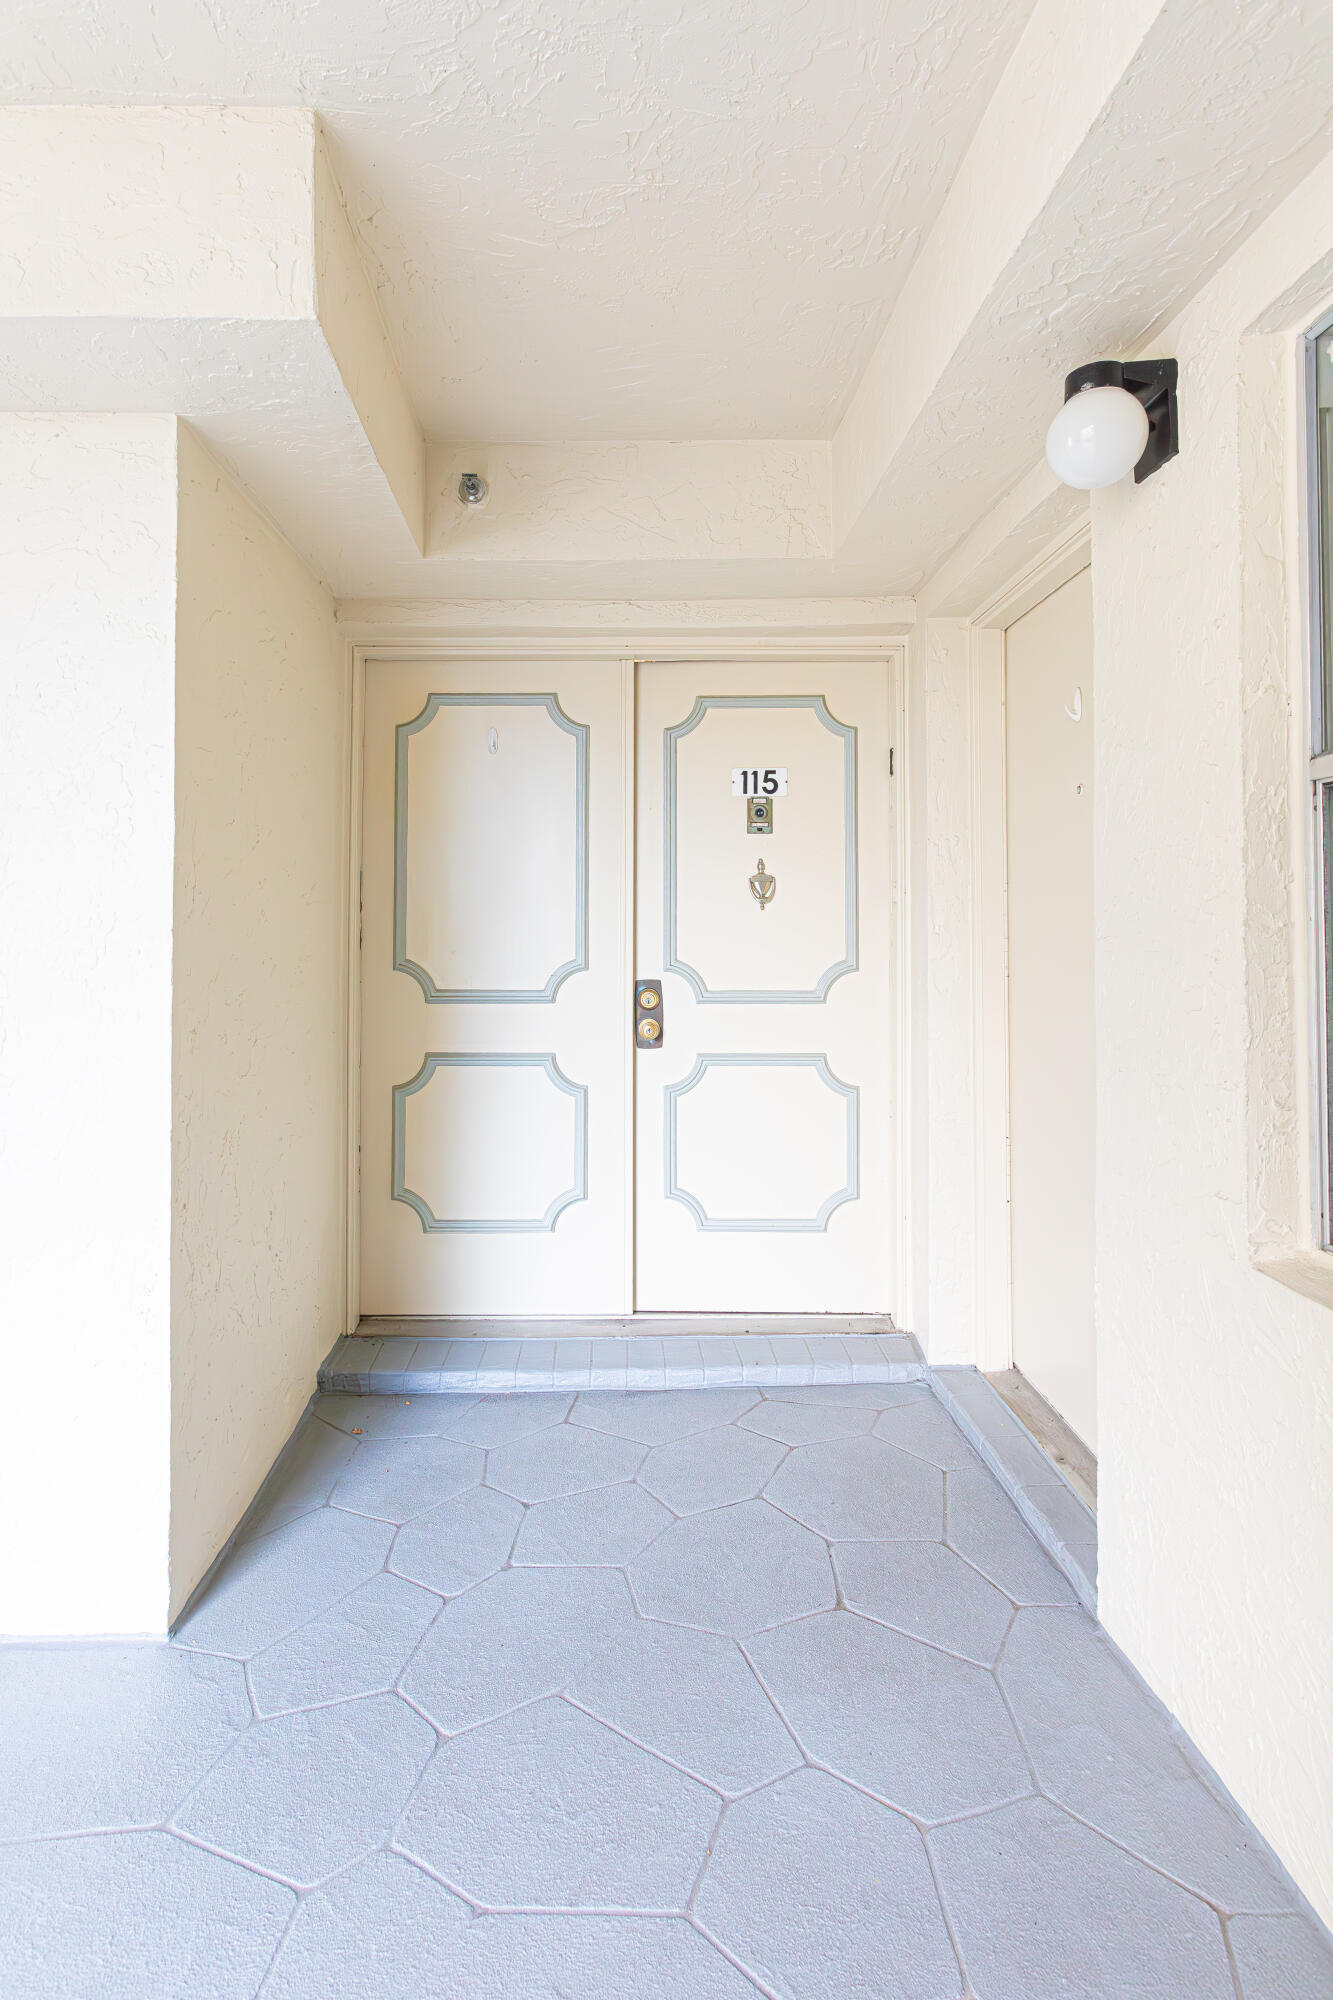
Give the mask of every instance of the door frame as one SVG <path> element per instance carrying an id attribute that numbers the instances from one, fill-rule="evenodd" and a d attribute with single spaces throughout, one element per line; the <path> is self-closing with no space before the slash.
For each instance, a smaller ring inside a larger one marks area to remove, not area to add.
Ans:
<path id="1" fill-rule="evenodd" d="M 968 621 L 972 739 L 972 877 L 975 888 L 976 946 L 972 1001 L 972 1042 L 977 1083 L 973 1108 L 973 1153 L 976 1188 L 977 1255 L 974 1273 L 977 1340 L 976 1365 L 983 1371 L 1003 1371 L 1013 1366 L 1009 1071 L 1007 854 L 1005 636 L 1009 627 L 1092 563 L 1091 522 L 1085 518 L 1016 572 L 972 613 Z"/>
<path id="2" fill-rule="evenodd" d="M 626 681 L 626 822 L 622 850 L 626 995 L 632 991 L 635 943 L 635 761 L 638 667 L 657 664 L 758 662 L 776 665 L 833 662 L 883 668 L 891 676 L 890 711 L 895 760 L 888 796 L 892 815 L 894 903 L 890 1005 L 893 1009 L 893 1099 L 896 1110 L 893 1215 L 889 1220 L 895 1235 L 894 1322 L 902 1326 L 904 1302 L 911 1298 L 911 1223 L 909 954 L 911 934 L 906 857 L 911 759 L 907 739 L 905 640 L 900 637 L 868 638 L 835 633 L 745 633 L 725 636 L 716 630 L 670 636 L 621 630 L 575 636 L 558 631 L 517 636 L 483 632 L 431 633 L 417 638 L 349 638 L 351 710 L 349 731 L 346 974 L 347 1065 L 346 1070 L 347 1183 L 346 1332 L 354 1334 L 360 1318 L 360 1225 L 361 904 L 366 670 L 375 663 L 409 660 L 539 662 L 574 658 L 618 664 Z M 626 1035 L 625 1051 L 629 1082 L 625 1143 L 626 1231 L 632 1275 L 634 1234 L 634 1048 Z"/>

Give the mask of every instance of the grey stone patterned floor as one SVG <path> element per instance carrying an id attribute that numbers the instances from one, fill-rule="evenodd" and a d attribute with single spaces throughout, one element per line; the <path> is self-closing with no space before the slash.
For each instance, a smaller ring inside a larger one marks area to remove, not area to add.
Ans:
<path id="1" fill-rule="evenodd" d="M 1057 2000 L 1312 2000 L 1333 1994 L 1333 1954 L 1252 1832 L 1208 1787 L 1177 1731 L 1132 1678 L 926 1386 L 322 1399 L 245 1525 L 242 1540 L 171 1646 L 12 1644 L 0 1650 L 0 1994 L 15 2000 L 561 2000 Z"/>

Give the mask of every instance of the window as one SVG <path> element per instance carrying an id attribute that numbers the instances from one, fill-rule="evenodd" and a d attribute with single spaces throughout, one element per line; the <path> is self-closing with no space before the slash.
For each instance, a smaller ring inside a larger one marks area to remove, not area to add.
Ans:
<path id="1" fill-rule="evenodd" d="M 1318 1083 L 1320 1241 L 1333 1247 L 1333 320 L 1331 316 L 1307 335 L 1307 394 L 1308 412 L 1310 632 L 1312 715 L 1310 776 L 1312 781 L 1313 843 L 1317 892 L 1314 898 Z"/>

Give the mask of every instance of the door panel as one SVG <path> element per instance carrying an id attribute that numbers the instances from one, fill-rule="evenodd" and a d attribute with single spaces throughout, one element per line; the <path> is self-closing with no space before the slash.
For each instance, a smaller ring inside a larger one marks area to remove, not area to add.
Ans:
<path id="1" fill-rule="evenodd" d="M 859 1172 L 859 1089 L 834 1077 L 823 1055 L 701 1055 L 684 1081 L 666 1086 L 666 1195 L 690 1208 L 701 1230 L 801 1232 L 823 1230 L 835 1208 L 857 1197 Z M 783 1162 L 769 1189 L 754 1186 L 754 1159 Z M 770 1197 L 780 1188 L 782 1200 L 776 1204 Z"/>
<path id="2" fill-rule="evenodd" d="M 686 721 L 665 731 L 664 790 L 667 942 L 665 969 L 684 977 L 700 1000 L 737 1004 L 818 1001 L 856 963 L 856 730 L 834 719 L 822 695 L 786 698 L 765 695 L 700 697 Z M 731 794 L 730 773 L 754 754 L 760 737 L 771 767 L 800 770 L 799 788 L 771 801 L 772 835 L 747 834 L 744 804 Z M 736 923 L 737 881 L 744 887 L 765 847 L 783 855 L 780 921 L 760 924 Z"/>
<path id="3" fill-rule="evenodd" d="M 372 662 L 367 666 L 362 954 L 362 1311 L 368 1314 L 622 1314 L 630 1307 L 625 1141 L 629 1107 L 625 1030 L 628 870 L 624 849 L 628 672 L 617 663 Z"/>
<path id="4" fill-rule="evenodd" d="M 415 976 L 429 1001 L 544 1001 L 554 998 L 565 978 L 586 968 L 588 723 L 571 721 L 553 694 L 432 693 L 418 717 L 396 729 L 395 964 Z M 465 856 L 466 866 L 438 867 L 438 856 Z"/>
<path id="5" fill-rule="evenodd" d="M 893 1149 L 891 959 L 894 920 L 888 783 L 889 689 L 886 667 L 764 664 L 647 665 L 638 670 L 638 978 L 663 977 L 664 1033 L 660 1046 L 637 1051 L 637 1308 L 650 1311 L 884 1312 L 892 1298 Z M 751 767 L 787 769 L 787 795 L 771 798 L 771 821 L 762 832 L 748 832 L 746 800 L 732 794 L 732 771 Z M 761 859 L 771 901 L 755 895 Z"/>

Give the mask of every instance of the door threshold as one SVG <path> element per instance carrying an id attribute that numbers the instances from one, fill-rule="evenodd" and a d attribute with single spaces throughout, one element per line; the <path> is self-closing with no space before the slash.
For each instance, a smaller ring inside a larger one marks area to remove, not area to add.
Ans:
<path id="1" fill-rule="evenodd" d="M 883 1318 L 736 1316 L 705 1317 L 620 1321 L 518 1321 L 362 1320 L 356 1334 L 339 1340 L 319 1370 L 318 1387 L 326 1393 L 400 1395 L 734 1387 L 827 1387 L 902 1383 L 924 1379 L 925 1366 L 915 1341 Z"/>
<path id="2" fill-rule="evenodd" d="M 850 1335 L 891 1334 L 897 1331 L 892 1315 L 846 1314 L 680 1313 L 668 1314 L 635 1313 L 627 1316 L 538 1317 L 454 1315 L 362 1316 L 356 1329 L 357 1337 L 466 1338 L 562 1339 L 582 1335 L 597 1338 L 619 1335 L 630 1338 L 692 1337 L 746 1333 L 765 1335 Z"/>

